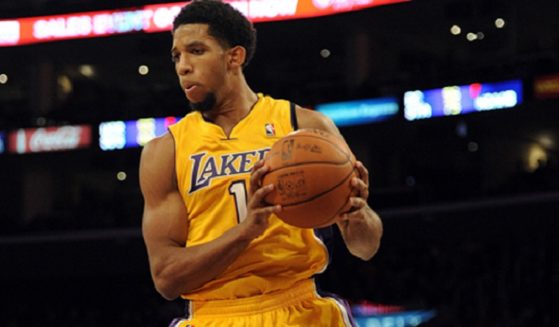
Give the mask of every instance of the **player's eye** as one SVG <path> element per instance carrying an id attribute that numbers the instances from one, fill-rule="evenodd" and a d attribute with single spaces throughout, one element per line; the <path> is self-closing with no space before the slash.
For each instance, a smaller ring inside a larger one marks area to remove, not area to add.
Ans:
<path id="1" fill-rule="evenodd" d="M 204 49 L 200 48 L 192 48 L 190 51 L 191 53 L 196 55 L 200 55 L 204 53 Z"/>

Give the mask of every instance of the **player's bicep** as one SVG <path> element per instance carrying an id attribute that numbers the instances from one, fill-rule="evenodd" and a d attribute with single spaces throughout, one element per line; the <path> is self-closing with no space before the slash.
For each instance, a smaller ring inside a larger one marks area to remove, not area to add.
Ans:
<path id="1" fill-rule="evenodd" d="M 161 246 L 184 246 L 186 241 L 187 225 L 187 216 L 182 199 L 178 193 L 174 194 L 168 194 L 164 200 L 155 205 L 145 205 L 144 209 L 142 225 L 142 230 L 145 241 L 149 251 Z"/>
<path id="2" fill-rule="evenodd" d="M 174 144 L 171 136 L 153 141 L 143 148 L 140 164 L 140 184 L 144 200 L 144 210 L 142 226 L 143 235 L 150 254 L 155 253 L 162 247 L 177 245 L 183 246 L 185 241 L 187 224 L 186 213 L 184 203 L 175 183 L 174 160 Z"/>

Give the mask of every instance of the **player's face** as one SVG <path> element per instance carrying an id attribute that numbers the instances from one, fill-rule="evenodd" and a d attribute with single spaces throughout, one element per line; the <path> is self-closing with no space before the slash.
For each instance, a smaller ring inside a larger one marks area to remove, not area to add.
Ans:
<path id="1" fill-rule="evenodd" d="M 173 45 L 171 51 L 172 56 L 181 87 L 185 93 L 193 109 L 204 112 L 214 108 L 219 91 L 223 87 L 227 70 L 226 51 L 215 38 L 208 34 L 208 24 L 185 24 L 177 28 L 173 34 Z"/>

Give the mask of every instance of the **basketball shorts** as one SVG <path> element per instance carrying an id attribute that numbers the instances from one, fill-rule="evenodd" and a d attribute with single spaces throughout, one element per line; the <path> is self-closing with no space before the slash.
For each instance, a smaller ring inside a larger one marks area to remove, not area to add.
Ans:
<path id="1" fill-rule="evenodd" d="M 305 327 L 349 327 L 353 325 L 349 309 L 343 302 L 332 297 L 322 297 L 317 293 L 314 280 L 306 280 L 287 290 L 278 291 L 273 293 L 240 299 L 211 301 L 206 302 L 200 301 L 191 301 L 189 307 L 189 317 L 175 319 L 169 327 Z"/>

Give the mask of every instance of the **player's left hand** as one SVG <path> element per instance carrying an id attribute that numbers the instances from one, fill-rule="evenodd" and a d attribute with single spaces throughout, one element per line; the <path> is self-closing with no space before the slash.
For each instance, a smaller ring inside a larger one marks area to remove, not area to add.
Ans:
<path id="1" fill-rule="evenodd" d="M 345 213 L 341 214 L 337 221 L 344 223 L 355 220 L 359 221 L 364 219 L 367 210 L 370 210 L 367 203 L 369 195 L 369 173 L 367 169 L 361 161 L 356 161 L 355 166 L 357 173 L 357 177 L 352 178 L 351 183 L 353 196 L 349 197 L 348 204 L 349 210 Z"/>
<path id="2" fill-rule="evenodd" d="M 338 217 L 337 224 L 340 230 L 348 250 L 354 255 L 364 260 L 370 260 L 378 250 L 380 245 L 380 241 L 383 231 L 382 223 L 377 213 L 368 205 L 367 201 L 369 194 L 369 172 L 364 166 L 362 162 L 358 161 L 355 164 L 358 176 L 351 180 L 351 185 L 353 193 L 349 199 L 347 205 L 350 209 Z"/>

